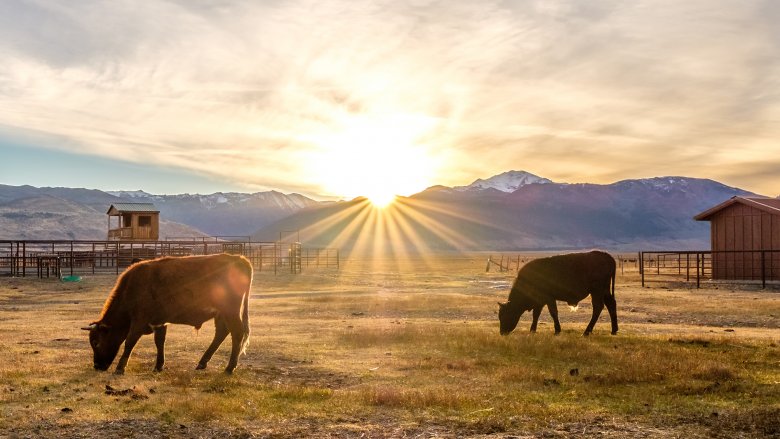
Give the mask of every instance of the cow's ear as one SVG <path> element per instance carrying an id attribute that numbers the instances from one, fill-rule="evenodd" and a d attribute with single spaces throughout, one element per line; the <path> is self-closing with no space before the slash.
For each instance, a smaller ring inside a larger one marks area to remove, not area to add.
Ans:
<path id="1" fill-rule="evenodd" d="M 98 324 L 98 328 L 101 329 L 106 330 L 104 329 L 108 329 L 111 327 L 108 325 L 103 323 L 99 323 L 101 324 Z"/>
<path id="2" fill-rule="evenodd" d="M 500 308 L 502 308 L 506 306 L 507 304 L 508 303 L 497 302 Z"/>

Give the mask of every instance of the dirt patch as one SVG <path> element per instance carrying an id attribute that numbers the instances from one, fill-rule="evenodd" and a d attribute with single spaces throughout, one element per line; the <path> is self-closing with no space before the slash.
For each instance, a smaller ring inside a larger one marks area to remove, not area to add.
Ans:
<path id="1" fill-rule="evenodd" d="M 242 428 L 232 429 L 200 424 L 189 425 L 142 419 L 117 419 L 119 420 L 92 422 L 70 422 L 64 419 L 59 422 L 45 421 L 31 428 L 9 430 L 0 434 L 15 439 L 40 437 L 53 438 L 70 438 L 74 439 L 103 437 L 108 438 L 138 437 L 159 438 L 213 438 L 244 439 L 258 437 Z"/>
<path id="2" fill-rule="evenodd" d="M 307 386 L 331 389 L 339 389 L 356 385 L 360 383 L 360 378 L 342 373 L 332 371 L 316 366 L 312 360 L 306 360 L 290 358 L 277 353 L 264 352 L 258 355 L 249 355 L 242 359 L 242 367 L 245 368 L 257 377 L 258 382 L 280 385 L 288 385 Z"/>

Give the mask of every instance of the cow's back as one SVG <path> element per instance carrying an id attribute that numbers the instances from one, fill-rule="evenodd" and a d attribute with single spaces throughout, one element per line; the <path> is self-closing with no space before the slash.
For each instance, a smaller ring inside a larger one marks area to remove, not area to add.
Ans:
<path id="1" fill-rule="evenodd" d="M 177 323 L 188 324 L 198 327 L 203 322 L 212 318 L 219 313 L 234 309 L 239 306 L 242 297 L 248 289 L 251 282 L 252 267 L 244 257 L 228 255 L 214 255 L 177 258 L 164 258 L 141 262 L 133 266 L 124 276 L 124 301 L 130 314 L 134 316 L 148 316 L 150 324 Z"/>
<path id="2" fill-rule="evenodd" d="M 510 301 L 516 296 L 522 295 L 531 298 L 537 302 L 542 302 L 549 297 L 575 304 L 596 289 L 608 285 L 615 272 L 615 261 L 609 254 L 599 251 L 560 255 L 532 260 L 520 269 L 509 297 Z"/>

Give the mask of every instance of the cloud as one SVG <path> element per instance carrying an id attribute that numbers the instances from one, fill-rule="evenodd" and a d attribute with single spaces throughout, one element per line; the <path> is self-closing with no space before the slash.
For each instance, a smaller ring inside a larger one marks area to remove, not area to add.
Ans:
<path id="1" fill-rule="evenodd" d="M 274 188 L 334 196 L 322 176 L 311 173 L 311 160 L 323 160 L 323 144 L 356 120 L 429 120 L 424 130 L 400 125 L 377 131 L 376 136 L 407 129 L 425 155 L 439 158 L 429 180 L 454 186 L 512 168 L 523 168 L 555 180 L 608 182 L 627 177 L 704 173 L 716 180 L 723 176 L 756 192 L 772 193 L 780 177 L 751 178 L 750 163 L 780 164 L 780 150 L 775 147 L 780 113 L 780 30 L 776 25 L 780 8 L 770 1 L 598 1 L 486 1 L 281 1 L 265 2 L 199 1 L 148 1 L 142 6 L 130 1 L 85 1 L 65 5 L 51 1 L 16 1 L 0 3 L 0 125 L 44 133 L 71 140 L 48 145 L 116 159 L 188 169 L 255 188 Z M 388 147 L 367 138 L 365 149 Z"/>

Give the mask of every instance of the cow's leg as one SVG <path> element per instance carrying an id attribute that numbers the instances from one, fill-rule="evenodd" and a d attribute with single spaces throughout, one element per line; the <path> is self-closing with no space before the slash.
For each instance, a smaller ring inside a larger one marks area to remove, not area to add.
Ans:
<path id="1" fill-rule="evenodd" d="M 231 335 L 232 341 L 232 348 L 229 362 L 225 370 L 226 373 L 232 373 L 237 365 L 238 357 L 241 351 L 244 335 L 243 323 L 238 316 L 231 316 L 231 318 L 226 319 L 226 324 Z"/>
<path id="2" fill-rule="evenodd" d="M 535 308 L 533 308 L 532 317 L 532 323 L 530 328 L 530 332 L 535 333 L 537 329 L 537 325 L 543 306 L 539 306 Z"/>
<path id="3" fill-rule="evenodd" d="M 590 335 L 604 307 L 604 295 L 599 294 L 592 295 L 592 306 L 593 308 L 591 321 L 589 323 L 583 335 L 586 336 Z"/>
<path id="4" fill-rule="evenodd" d="M 127 337 L 124 344 L 124 350 L 122 355 L 116 367 L 115 374 L 124 374 L 124 370 L 134 347 L 138 341 L 145 331 L 139 328 L 135 325 L 132 325 L 130 329 Z"/>
<path id="5" fill-rule="evenodd" d="M 612 335 L 617 334 L 618 330 L 617 314 L 616 307 L 616 301 L 613 295 L 608 293 L 604 299 L 605 304 L 610 316 L 612 329 Z"/>
<path id="6" fill-rule="evenodd" d="M 555 300 L 551 300 L 547 305 L 550 314 L 552 318 L 554 323 L 555 333 L 557 336 L 561 331 L 561 327 L 558 316 L 557 304 L 556 304 Z"/>
<path id="7" fill-rule="evenodd" d="M 221 317 L 217 316 L 215 319 L 215 334 L 211 343 L 198 363 L 196 370 L 201 370 L 206 368 L 208 363 L 216 351 L 229 333 L 228 329 L 224 321 Z"/>
<path id="8" fill-rule="evenodd" d="M 156 362 L 154 370 L 159 372 L 163 370 L 165 360 L 164 347 L 167 331 L 167 326 L 163 325 L 154 329 L 154 339 L 157 350 L 157 355 Z"/>

